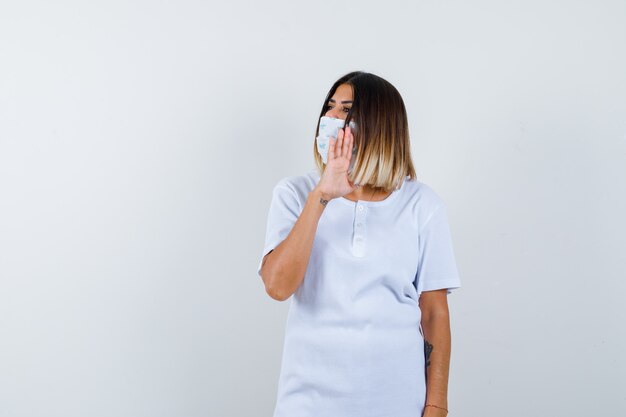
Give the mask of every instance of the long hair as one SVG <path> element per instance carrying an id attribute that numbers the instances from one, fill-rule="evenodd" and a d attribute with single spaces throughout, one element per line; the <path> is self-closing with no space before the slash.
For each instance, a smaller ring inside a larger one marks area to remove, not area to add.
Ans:
<path id="1" fill-rule="evenodd" d="M 328 104 L 338 87 L 343 84 L 351 86 L 353 93 L 353 104 L 346 117 L 344 128 L 351 120 L 355 121 L 357 126 L 353 133 L 357 150 L 353 168 L 347 177 L 351 182 L 363 185 L 367 184 L 376 189 L 388 192 L 399 188 L 407 175 L 412 180 L 417 179 L 410 152 L 410 141 L 406 109 L 402 97 L 395 87 L 383 78 L 367 72 L 353 71 L 339 78 L 332 86 L 326 97 L 320 113 L 320 118 L 325 115 L 329 108 Z M 325 167 L 314 140 L 313 147 L 316 166 L 321 177 Z M 319 136 L 319 117 L 315 135 Z"/>

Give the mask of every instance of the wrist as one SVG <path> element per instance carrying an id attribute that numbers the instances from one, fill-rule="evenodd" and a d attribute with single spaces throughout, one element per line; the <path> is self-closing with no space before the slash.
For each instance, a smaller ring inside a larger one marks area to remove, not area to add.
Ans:
<path id="1" fill-rule="evenodd" d="M 429 403 L 427 402 L 424 407 L 423 413 L 423 417 L 446 417 L 448 413 L 447 407 L 443 407 L 437 404 Z"/>
<path id="2" fill-rule="evenodd" d="M 332 198 L 329 194 L 328 194 L 324 192 L 320 189 L 316 187 L 310 192 L 317 201 L 323 201 L 327 202 L 333 199 Z"/>

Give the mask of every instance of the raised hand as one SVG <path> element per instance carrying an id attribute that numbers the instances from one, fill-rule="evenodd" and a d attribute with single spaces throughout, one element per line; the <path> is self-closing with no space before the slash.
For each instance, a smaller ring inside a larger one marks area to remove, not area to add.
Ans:
<path id="1" fill-rule="evenodd" d="M 317 186 L 327 198 L 335 198 L 343 196 L 353 191 L 358 187 L 351 183 L 348 179 L 348 171 L 352 154 L 354 138 L 350 126 L 346 126 L 344 135 L 344 129 L 339 128 L 337 138 L 331 136 L 329 142 L 329 146 L 326 166 L 322 176 Z"/>

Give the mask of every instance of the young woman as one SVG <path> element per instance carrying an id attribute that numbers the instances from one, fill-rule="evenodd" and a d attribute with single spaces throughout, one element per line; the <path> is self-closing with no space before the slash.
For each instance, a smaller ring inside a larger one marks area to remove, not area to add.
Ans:
<path id="1" fill-rule="evenodd" d="M 417 180 L 411 157 L 406 110 L 400 94 L 388 81 L 370 73 L 352 72 L 337 80 L 328 93 L 320 116 L 341 119 L 345 126 L 330 141 L 325 157 L 314 143 L 314 155 L 317 169 L 302 175 L 283 178 L 274 187 L 268 218 L 265 245 L 258 270 L 269 296 L 280 301 L 293 297 L 288 314 L 278 391 L 274 417 L 443 417 L 447 415 L 447 390 L 451 344 L 447 295 L 461 284 L 455 261 L 444 202 L 429 186 Z M 320 125 L 318 121 L 316 140 L 320 141 Z"/>

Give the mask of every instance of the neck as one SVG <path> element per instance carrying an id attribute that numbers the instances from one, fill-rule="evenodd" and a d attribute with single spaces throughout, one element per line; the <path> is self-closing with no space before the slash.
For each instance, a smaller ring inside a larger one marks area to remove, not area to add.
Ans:
<path id="1" fill-rule="evenodd" d="M 380 190 L 375 189 L 368 185 L 360 187 L 348 194 L 343 197 L 353 200 L 374 201 L 379 201 L 384 199 L 388 197 L 391 193 Z"/>

